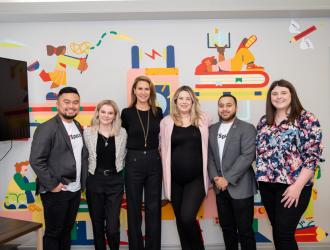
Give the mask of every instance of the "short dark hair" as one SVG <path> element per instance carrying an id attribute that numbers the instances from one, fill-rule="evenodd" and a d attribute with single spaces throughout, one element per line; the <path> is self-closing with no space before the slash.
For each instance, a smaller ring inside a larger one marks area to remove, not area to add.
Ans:
<path id="1" fill-rule="evenodd" d="M 224 97 L 230 97 L 234 100 L 235 104 L 236 107 L 237 105 L 237 101 L 236 97 L 231 94 L 227 93 L 223 94 L 223 95 L 219 97 L 218 102 L 219 105 L 219 101 Z"/>
<path id="2" fill-rule="evenodd" d="M 289 89 L 291 95 L 290 114 L 288 115 L 288 119 L 291 123 L 292 122 L 299 117 L 304 109 L 299 99 L 296 91 L 293 85 L 293 84 L 286 80 L 282 79 L 275 81 L 270 85 L 267 95 L 266 104 L 266 121 L 268 125 L 273 125 L 275 122 L 275 117 L 276 109 L 273 105 L 271 101 L 271 93 L 275 87 L 279 86 L 280 87 L 284 87 L 288 89 Z"/>
<path id="3" fill-rule="evenodd" d="M 73 87 L 65 87 L 61 89 L 58 94 L 57 98 L 59 98 L 62 94 L 69 93 L 74 93 L 78 95 L 79 96 L 80 96 L 77 89 Z"/>

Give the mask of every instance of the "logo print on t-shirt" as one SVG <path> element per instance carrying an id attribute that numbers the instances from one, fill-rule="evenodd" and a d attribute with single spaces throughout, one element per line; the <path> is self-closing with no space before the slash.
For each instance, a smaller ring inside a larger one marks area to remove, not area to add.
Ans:
<path id="1" fill-rule="evenodd" d="M 227 135 L 228 134 L 223 134 L 219 133 L 218 136 L 218 138 L 223 140 L 226 139 Z"/>
<path id="2" fill-rule="evenodd" d="M 82 137 L 80 133 L 78 134 L 70 134 L 69 136 L 71 140 L 72 140 Z"/>

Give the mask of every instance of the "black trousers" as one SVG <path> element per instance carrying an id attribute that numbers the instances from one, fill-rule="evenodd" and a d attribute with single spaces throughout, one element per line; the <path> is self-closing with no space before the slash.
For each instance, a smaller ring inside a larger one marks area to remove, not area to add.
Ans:
<path id="1" fill-rule="evenodd" d="M 216 195 L 216 200 L 219 219 L 219 222 L 222 229 L 226 250 L 239 250 L 238 245 L 240 241 L 241 250 L 256 250 L 256 244 L 254 232 L 252 227 L 254 214 L 254 197 L 252 196 L 248 198 L 242 199 L 233 199 L 229 194 L 228 190 L 225 190 Z"/>
<path id="2" fill-rule="evenodd" d="M 171 180 L 171 199 L 173 208 L 176 218 L 176 222 L 182 250 L 204 250 L 204 246 L 200 227 L 196 219 L 197 214 L 200 207 L 205 197 L 205 192 L 204 188 L 203 177 L 202 176 L 197 178 L 190 182 L 184 184 L 175 182 L 173 178 Z"/>
<path id="3" fill-rule="evenodd" d="M 65 191 L 55 192 L 57 193 L 48 192 L 41 194 L 41 198 L 44 209 L 45 231 L 43 238 L 43 249 L 52 250 L 69 250 L 71 246 L 71 231 L 75 221 L 79 206 L 81 193 L 80 191 L 74 192 Z"/>
<path id="4" fill-rule="evenodd" d="M 304 187 L 300 194 L 298 206 L 296 208 L 294 205 L 289 208 L 285 208 L 283 203 L 281 201 L 283 197 L 282 195 L 286 189 L 290 185 L 275 183 L 259 182 L 260 193 L 262 201 L 272 226 L 273 237 L 274 243 L 276 250 L 297 250 L 298 246 L 295 237 L 295 231 L 300 219 L 307 207 L 311 196 L 312 185 Z"/>
<path id="5" fill-rule="evenodd" d="M 88 206 L 93 228 L 94 245 L 96 250 L 105 250 L 106 246 L 105 235 L 106 235 L 109 246 L 111 250 L 119 250 L 120 240 L 120 211 L 124 188 L 124 181 L 121 172 L 107 176 L 95 174 L 95 176 L 89 175 L 87 179 L 86 191 L 86 195 Z"/>
<path id="6" fill-rule="evenodd" d="M 160 250 L 161 244 L 161 197 L 162 169 L 161 162 L 158 150 L 138 151 L 128 150 L 126 157 L 125 176 L 125 187 L 127 202 L 128 224 L 128 233 L 129 249 L 132 250 Z M 142 223 L 142 205 L 143 191 L 144 193 L 145 228 L 145 243 L 144 245 L 141 227 Z"/>

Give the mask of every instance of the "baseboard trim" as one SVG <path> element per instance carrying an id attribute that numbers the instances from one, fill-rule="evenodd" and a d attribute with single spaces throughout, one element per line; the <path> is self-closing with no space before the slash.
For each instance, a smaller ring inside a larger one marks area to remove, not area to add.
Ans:
<path id="1" fill-rule="evenodd" d="M 329 250 L 330 248 L 330 242 L 321 242 L 317 243 L 300 243 L 299 245 L 299 249 L 302 250 Z M 260 250 L 274 250 L 274 247 L 272 243 L 257 243 L 257 249 Z M 225 248 L 224 244 L 207 244 L 205 247 L 206 250 L 225 250 Z M 165 245 L 167 246 L 162 246 L 161 250 L 181 250 L 181 247 L 177 245 Z M 91 250 L 95 248 L 92 246 L 72 246 L 71 249 L 74 249 Z M 20 246 L 16 248 L 19 250 L 29 250 L 36 249 L 35 246 Z M 124 246 L 119 248 L 122 250 L 127 250 L 129 246 Z"/>

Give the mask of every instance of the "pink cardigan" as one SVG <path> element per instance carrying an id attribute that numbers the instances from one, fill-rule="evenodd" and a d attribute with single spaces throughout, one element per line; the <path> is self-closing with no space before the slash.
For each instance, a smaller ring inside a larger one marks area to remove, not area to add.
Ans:
<path id="1" fill-rule="evenodd" d="M 171 137 L 174 125 L 174 122 L 170 115 L 163 118 L 160 124 L 160 139 L 161 155 L 163 170 L 163 178 L 165 198 L 169 200 L 171 199 Z M 211 123 L 211 120 L 207 114 L 203 112 L 199 127 L 201 134 L 202 145 L 203 167 L 203 175 L 205 191 L 205 194 L 207 194 L 209 186 L 209 180 L 207 168 L 208 143 L 208 138 L 209 132 L 208 128 Z"/>

